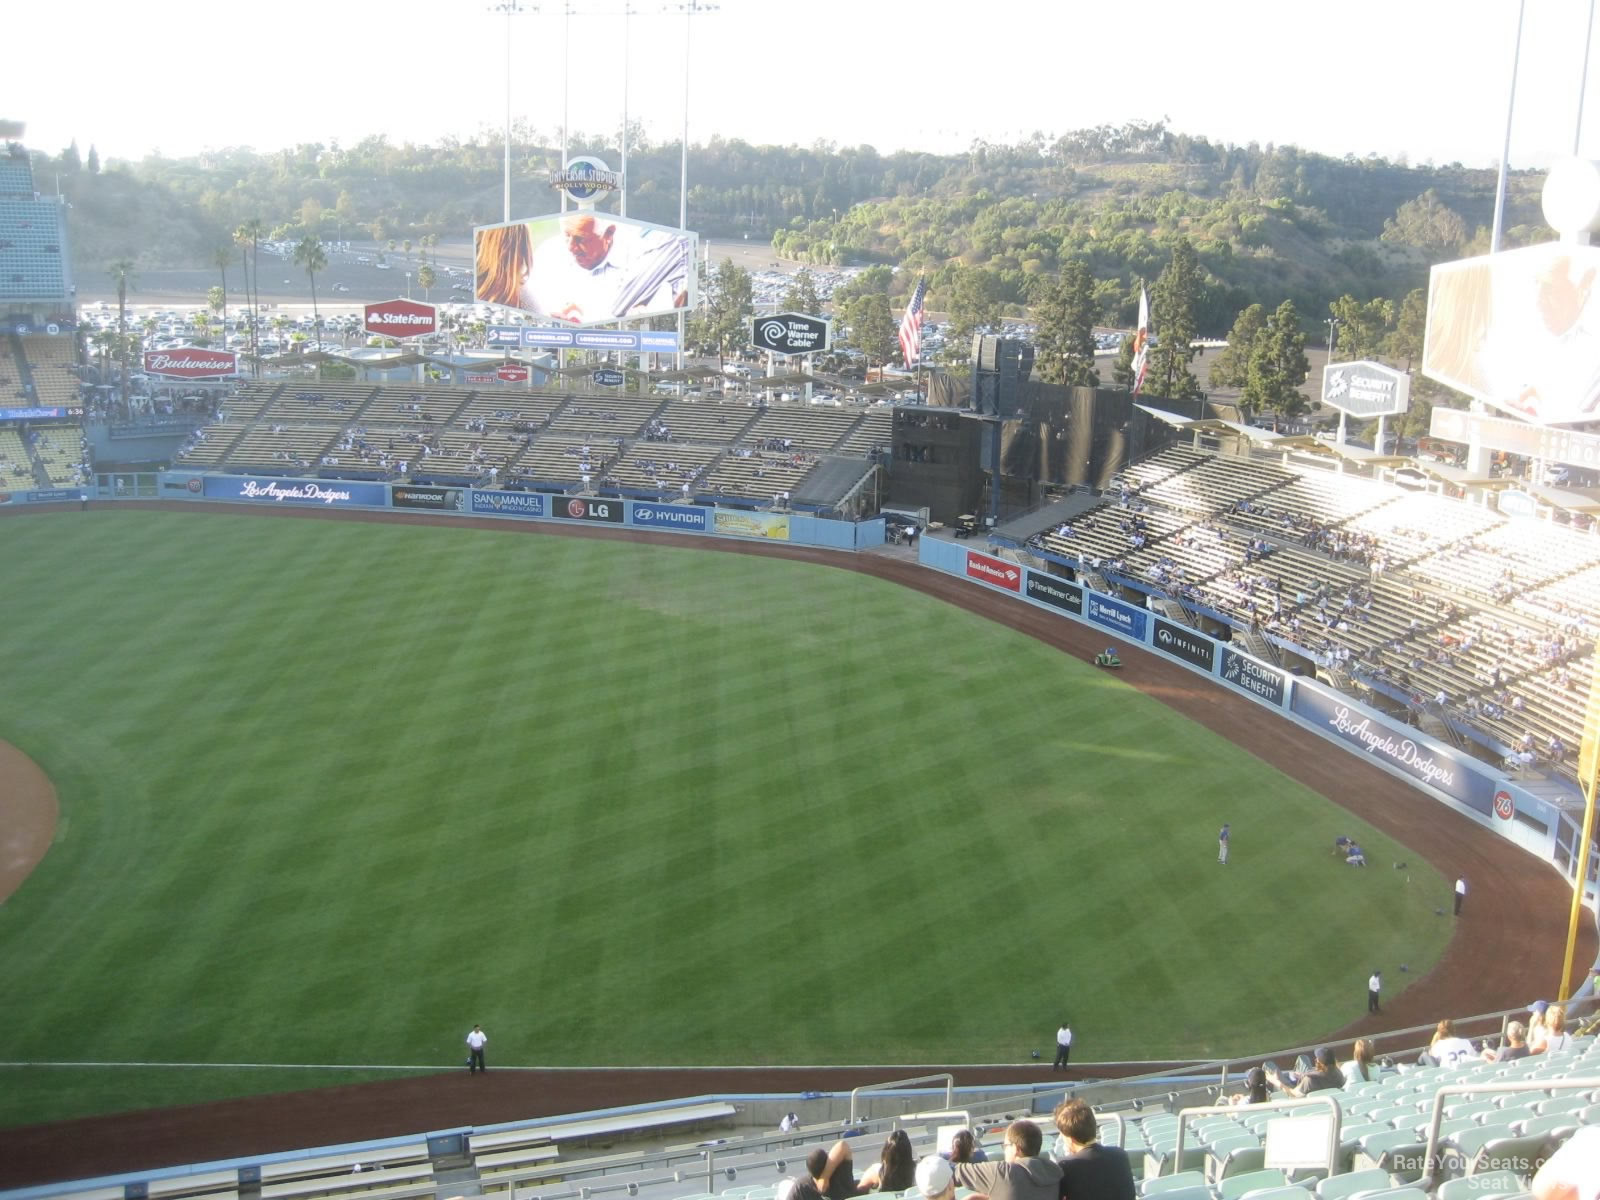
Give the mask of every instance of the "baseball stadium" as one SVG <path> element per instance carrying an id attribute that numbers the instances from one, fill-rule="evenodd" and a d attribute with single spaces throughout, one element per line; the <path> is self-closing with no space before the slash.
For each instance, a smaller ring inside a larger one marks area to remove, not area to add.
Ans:
<path id="1" fill-rule="evenodd" d="M 62 205 L 40 198 L 23 152 L 0 159 L 0 447 L 5 669 L 1 679 L 0 1184 L 14 1200 L 416 1200 L 502 1194 L 505 1200 L 771 1200 L 814 1147 L 854 1138 L 863 1162 L 896 1130 L 927 1154 L 967 1127 L 996 1159 L 1008 1124 L 1086 1098 L 1137 1166 L 1141 1194 L 1184 1200 L 1518 1197 L 1572 1131 L 1600 1118 L 1591 835 L 1600 564 L 1594 497 L 1380 454 L 1101 394 L 1054 396 L 1006 373 L 1004 345 L 977 349 L 972 401 L 827 407 L 652 392 L 694 371 L 600 371 L 505 353 L 499 369 L 437 357 L 421 342 L 330 379 L 323 351 L 296 360 L 184 350 L 144 358 L 146 389 L 207 390 L 186 421 L 154 421 L 83 360 Z M 1357 1065 L 1342 1089 L 1233 1107 L 1239 1076 L 1302 1055 Z M 1062 485 L 1026 471 L 1062 439 L 1087 448 L 1088 471 Z M 1475 453 L 1538 423 L 1451 412 Z M 1540 998 L 1541 1054 L 1499 1058 Z M 1543 453 L 1582 462 L 1597 434 L 1565 430 Z M 1442 1021 L 1479 1045 L 1454 1060 L 1429 1053 Z"/>

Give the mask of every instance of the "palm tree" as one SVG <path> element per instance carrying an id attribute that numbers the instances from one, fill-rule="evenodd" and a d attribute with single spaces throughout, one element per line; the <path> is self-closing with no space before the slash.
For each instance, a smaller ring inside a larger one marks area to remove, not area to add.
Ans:
<path id="1" fill-rule="evenodd" d="M 110 276 L 116 282 L 118 299 L 118 351 L 121 364 L 120 373 L 120 395 L 125 419 L 132 421 L 128 393 L 128 346 L 126 322 L 126 295 L 133 277 L 135 263 L 130 259 L 115 259 L 107 268 Z"/>
<path id="2" fill-rule="evenodd" d="M 419 267 L 417 275 L 417 282 L 424 290 L 426 301 L 429 297 L 429 291 L 437 282 L 436 272 L 432 266 L 425 262 Z"/>
<path id="3" fill-rule="evenodd" d="M 309 279 L 313 307 L 315 336 L 320 348 L 322 336 L 315 289 L 315 273 L 327 266 L 327 258 L 316 235 L 308 234 L 295 247 L 293 256 L 296 263 L 305 267 Z"/>
<path id="4" fill-rule="evenodd" d="M 220 273 L 222 294 L 221 313 L 221 320 L 224 332 L 224 341 L 226 340 L 225 333 L 227 321 L 227 292 L 226 269 L 231 256 L 231 247 L 224 245 L 218 245 L 213 252 L 213 264 L 218 268 Z"/>
<path id="5" fill-rule="evenodd" d="M 241 255 L 247 243 L 250 249 L 250 260 L 247 275 L 247 301 L 250 305 L 250 331 L 252 356 L 256 357 L 259 353 L 257 327 L 259 319 L 259 243 L 265 232 L 264 226 L 259 218 L 252 218 L 235 229 L 234 240 L 241 246 Z M 253 299 L 249 296 L 249 282 L 253 279 L 255 289 Z M 259 358 L 254 369 L 259 374 Z"/>

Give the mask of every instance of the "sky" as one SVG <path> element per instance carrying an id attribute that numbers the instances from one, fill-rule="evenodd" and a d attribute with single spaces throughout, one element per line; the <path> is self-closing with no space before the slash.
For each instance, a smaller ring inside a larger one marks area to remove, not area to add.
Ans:
<path id="1" fill-rule="evenodd" d="M 0 117 L 26 121 L 25 144 L 54 154 L 74 139 L 105 157 L 182 156 L 235 144 L 266 151 L 303 142 L 351 144 L 378 132 L 399 143 L 498 133 L 505 127 L 508 40 L 512 118 L 543 130 L 618 130 L 625 110 L 655 141 L 677 141 L 684 124 L 686 58 L 690 144 L 716 136 L 760 143 L 828 143 L 953 152 L 980 138 L 996 143 L 1090 126 L 1166 118 L 1171 129 L 1230 143 L 1291 143 L 1326 154 L 1493 166 L 1503 143 L 1519 0 L 1209 0 L 1144 0 L 1137 4 L 1075 0 L 804 0 L 723 0 L 694 17 L 658 0 L 510 0 L 534 11 L 506 17 L 502 0 L 276 0 L 270 5 L 219 4 L 214 0 L 81 0 L 68 4 L 26 3 L 8 15 L 0 35 L 9 47 L 0 88 Z M 1510 159 L 1515 168 L 1539 168 L 1572 151 L 1591 0 L 1527 0 Z M 1580 151 L 1600 159 L 1600 85 L 1586 94 Z"/>

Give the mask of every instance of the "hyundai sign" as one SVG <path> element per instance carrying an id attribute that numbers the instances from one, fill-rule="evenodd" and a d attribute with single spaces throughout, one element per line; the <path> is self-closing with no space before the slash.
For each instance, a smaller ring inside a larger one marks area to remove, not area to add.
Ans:
<path id="1" fill-rule="evenodd" d="M 1323 377 L 1322 402 L 1335 410 L 1361 418 L 1398 415 L 1405 412 L 1409 406 L 1409 392 L 1410 378 L 1408 374 L 1369 360 L 1325 365 Z"/>
<path id="2" fill-rule="evenodd" d="M 825 319 L 797 313 L 782 313 L 767 317 L 758 317 L 753 320 L 751 340 L 755 348 L 785 355 L 799 355 L 826 350 L 830 344 L 831 322 Z"/>

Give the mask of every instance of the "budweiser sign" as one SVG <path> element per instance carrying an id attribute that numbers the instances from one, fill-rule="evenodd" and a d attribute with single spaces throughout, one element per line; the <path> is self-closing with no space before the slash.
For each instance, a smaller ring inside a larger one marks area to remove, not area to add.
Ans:
<path id="1" fill-rule="evenodd" d="M 525 382 L 529 377 L 528 367 L 514 364 L 506 364 L 498 368 L 495 373 L 498 379 L 504 382 L 511 383 Z"/>
<path id="2" fill-rule="evenodd" d="M 236 352 L 188 347 L 179 347 L 165 350 L 146 351 L 143 356 L 144 371 L 148 374 L 187 379 L 233 375 L 237 373 L 237 357 Z"/>
<path id="3" fill-rule="evenodd" d="M 434 334 L 438 329 L 437 310 L 435 306 L 405 299 L 396 299 L 364 306 L 364 328 L 367 333 L 397 338 L 408 338 Z"/>

